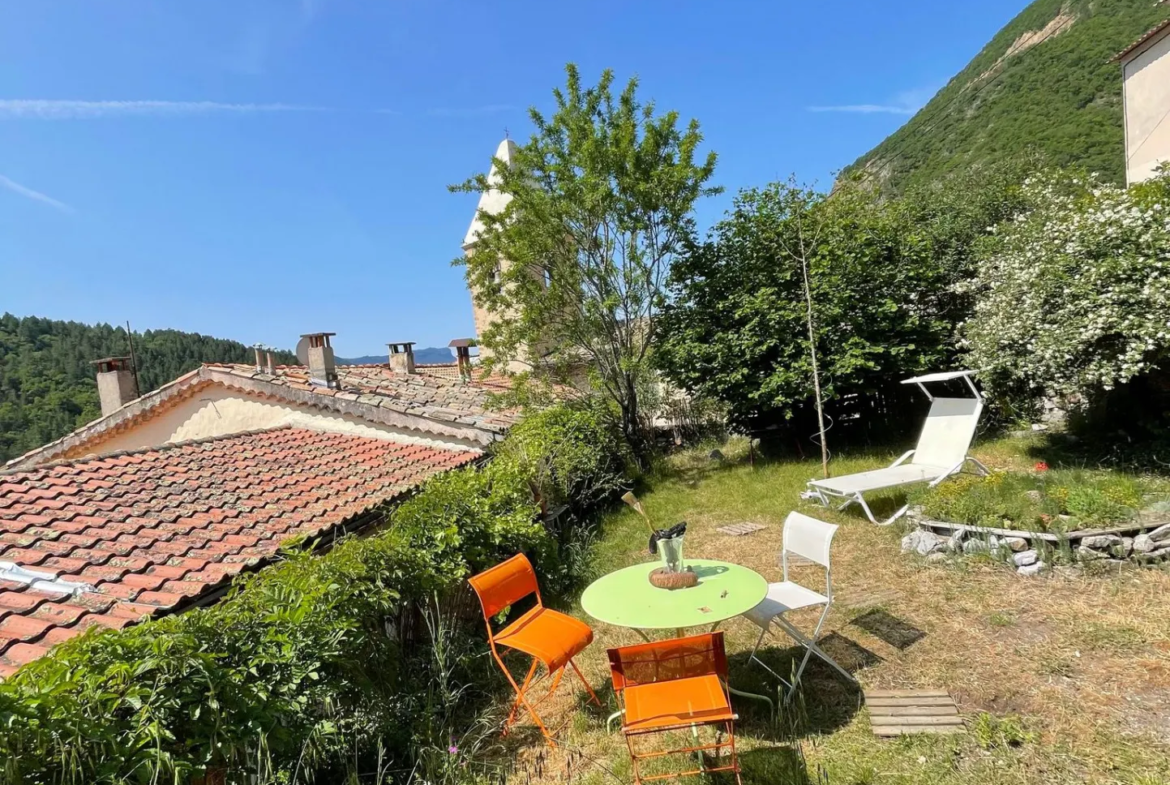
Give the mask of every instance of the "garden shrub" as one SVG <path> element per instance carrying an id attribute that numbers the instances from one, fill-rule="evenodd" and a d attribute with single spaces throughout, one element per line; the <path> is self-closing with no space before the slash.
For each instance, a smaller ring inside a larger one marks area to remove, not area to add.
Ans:
<path id="1" fill-rule="evenodd" d="M 1010 394 L 1059 397 L 1074 406 L 1089 407 L 1116 388 L 1159 368 L 1167 358 L 1170 343 L 1165 314 L 1170 305 L 1170 174 L 1130 189 L 1101 183 L 1095 177 L 1069 172 L 1051 172 L 1025 180 L 1023 196 L 1027 209 L 996 227 L 996 237 L 983 245 L 975 278 L 961 289 L 976 295 L 974 311 L 964 330 L 972 367 L 986 369 L 982 378 L 1000 399 Z"/>
<path id="2" fill-rule="evenodd" d="M 499 460 L 433 477 L 415 496 L 386 513 L 390 525 L 369 536 L 344 538 L 322 555 L 290 549 L 279 563 L 237 580 L 229 596 L 214 606 L 148 621 L 120 631 L 93 631 L 66 642 L 0 684 L 0 781 L 7 783 L 187 783 L 209 771 L 224 772 L 228 782 L 340 781 L 348 774 L 344 761 L 376 759 L 409 769 L 422 753 L 420 745 L 435 736 L 435 684 L 443 682 L 447 701 L 483 699 L 486 690 L 451 690 L 450 678 L 471 679 L 485 658 L 458 656 L 479 644 L 480 628 L 457 625 L 443 634 L 448 657 L 434 658 L 436 636 L 404 638 L 402 621 L 444 597 L 461 597 L 466 576 L 519 551 L 528 552 L 540 566 L 556 560 L 557 546 L 539 521 L 531 487 L 547 481 L 570 501 L 575 488 L 600 490 L 618 484 L 621 458 L 599 434 L 588 408 L 554 409 L 536 415 L 551 431 L 520 428 L 517 439 L 537 442 L 523 449 L 502 443 Z M 549 477 L 535 470 L 541 450 L 551 455 Z M 463 707 L 444 706 L 444 718 L 456 715 Z"/>

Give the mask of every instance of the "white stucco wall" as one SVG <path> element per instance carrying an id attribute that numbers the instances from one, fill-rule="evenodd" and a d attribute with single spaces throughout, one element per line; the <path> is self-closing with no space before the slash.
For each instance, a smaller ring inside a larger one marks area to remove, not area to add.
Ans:
<path id="1" fill-rule="evenodd" d="M 1170 161 L 1170 29 L 1154 43 L 1124 65 L 1124 83 L 1127 180 L 1130 184 L 1150 179 L 1159 163 Z"/>
<path id="2" fill-rule="evenodd" d="M 289 426 L 321 431 L 335 432 L 399 442 L 480 451 L 477 445 L 448 437 L 434 436 L 367 422 L 350 416 L 248 396 L 242 392 L 217 385 L 198 391 L 193 397 L 123 433 L 117 434 L 105 441 L 88 446 L 82 451 L 86 454 L 156 447 L 167 443 L 225 435 L 245 431 Z"/>

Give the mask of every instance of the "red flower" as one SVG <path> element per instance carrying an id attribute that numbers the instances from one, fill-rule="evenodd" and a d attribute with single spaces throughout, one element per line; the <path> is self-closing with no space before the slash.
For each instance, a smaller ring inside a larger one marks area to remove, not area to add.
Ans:
<path id="1" fill-rule="evenodd" d="M 1044 472 L 1048 471 L 1049 467 L 1047 463 L 1042 461 L 1036 463 L 1033 467 L 1035 471 L 1040 472 Z"/>

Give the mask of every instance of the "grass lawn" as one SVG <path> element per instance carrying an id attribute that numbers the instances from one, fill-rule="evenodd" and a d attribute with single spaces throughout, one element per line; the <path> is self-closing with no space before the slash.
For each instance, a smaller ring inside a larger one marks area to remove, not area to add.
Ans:
<path id="1" fill-rule="evenodd" d="M 796 706 L 774 721 L 762 703 L 735 700 L 741 718 L 737 728 L 745 783 L 1133 783 L 1170 783 L 1170 572 L 1135 568 L 1101 576 L 1025 578 L 987 560 L 936 565 L 900 552 L 900 527 L 878 528 L 857 514 L 827 512 L 797 496 L 820 466 L 812 461 L 747 464 L 742 442 L 723 448 L 729 460 L 720 466 L 698 451 L 678 456 L 639 494 L 652 521 L 661 526 L 687 519 L 686 555 L 737 562 L 778 581 L 782 520 L 794 508 L 842 525 L 833 546 L 835 604 L 822 633 L 822 646 L 870 689 L 946 689 L 956 700 L 969 732 L 951 736 L 917 736 L 883 740 L 873 736 L 859 690 L 813 658 Z M 640 642 L 635 633 L 589 620 L 597 639 L 578 661 L 606 705 L 605 711 L 583 708 L 581 690 L 566 689 L 543 710 L 551 725 L 562 724 L 560 748 L 548 749 L 528 727 L 519 727 L 506 741 L 518 782 L 631 782 L 628 754 L 620 733 L 606 734 L 605 717 L 614 707 L 604 652 L 607 647 Z M 597 575 L 648 559 L 645 527 L 631 510 L 616 510 L 606 519 L 594 556 Z M 746 620 L 725 623 L 733 686 L 753 692 L 777 691 L 766 672 L 746 661 L 757 632 Z M 989 467 L 1027 469 L 1038 459 L 1017 440 L 985 443 L 974 452 Z M 871 468 L 890 461 L 885 454 L 835 460 L 835 475 Z M 800 651 L 776 637 L 764 657 L 780 673 Z M 765 524 L 767 529 L 745 537 L 728 537 L 714 528 L 744 520 Z M 815 589 L 824 584 L 819 567 L 794 569 L 792 578 Z M 811 629 L 816 613 L 790 617 L 803 629 Z M 875 515 L 901 502 L 892 497 L 875 504 Z"/>

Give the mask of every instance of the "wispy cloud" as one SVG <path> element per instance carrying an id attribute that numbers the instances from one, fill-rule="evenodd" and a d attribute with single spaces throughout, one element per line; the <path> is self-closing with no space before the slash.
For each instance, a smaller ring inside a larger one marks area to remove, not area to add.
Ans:
<path id="1" fill-rule="evenodd" d="M 831 112 L 868 114 L 884 114 L 913 115 L 923 107 L 937 91 L 938 87 L 929 87 L 904 91 L 896 95 L 892 100 L 882 103 L 872 103 L 808 106 L 807 111 L 820 113 Z"/>
<path id="2" fill-rule="evenodd" d="M 0 119 L 38 119 L 49 120 L 92 119 L 122 116 L 146 115 L 179 116 L 202 115 L 220 113 L 251 114 L 263 113 L 328 111 L 328 108 L 277 103 L 260 104 L 256 103 L 226 103 L 207 101 L 162 101 L 156 100 L 96 101 L 25 99 L 0 99 Z"/>
<path id="3" fill-rule="evenodd" d="M 901 106 L 873 104 L 858 104 L 854 105 L 807 106 L 807 111 L 820 113 L 829 112 L 856 113 L 868 114 L 881 113 L 909 115 L 915 113 L 917 109 Z"/>
<path id="4" fill-rule="evenodd" d="M 72 207 L 45 194 L 22 185 L 0 174 L 0 186 L 10 191 L 30 199 L 50 206 L 63 212 L 71 214 L 75 212 Z"/>

